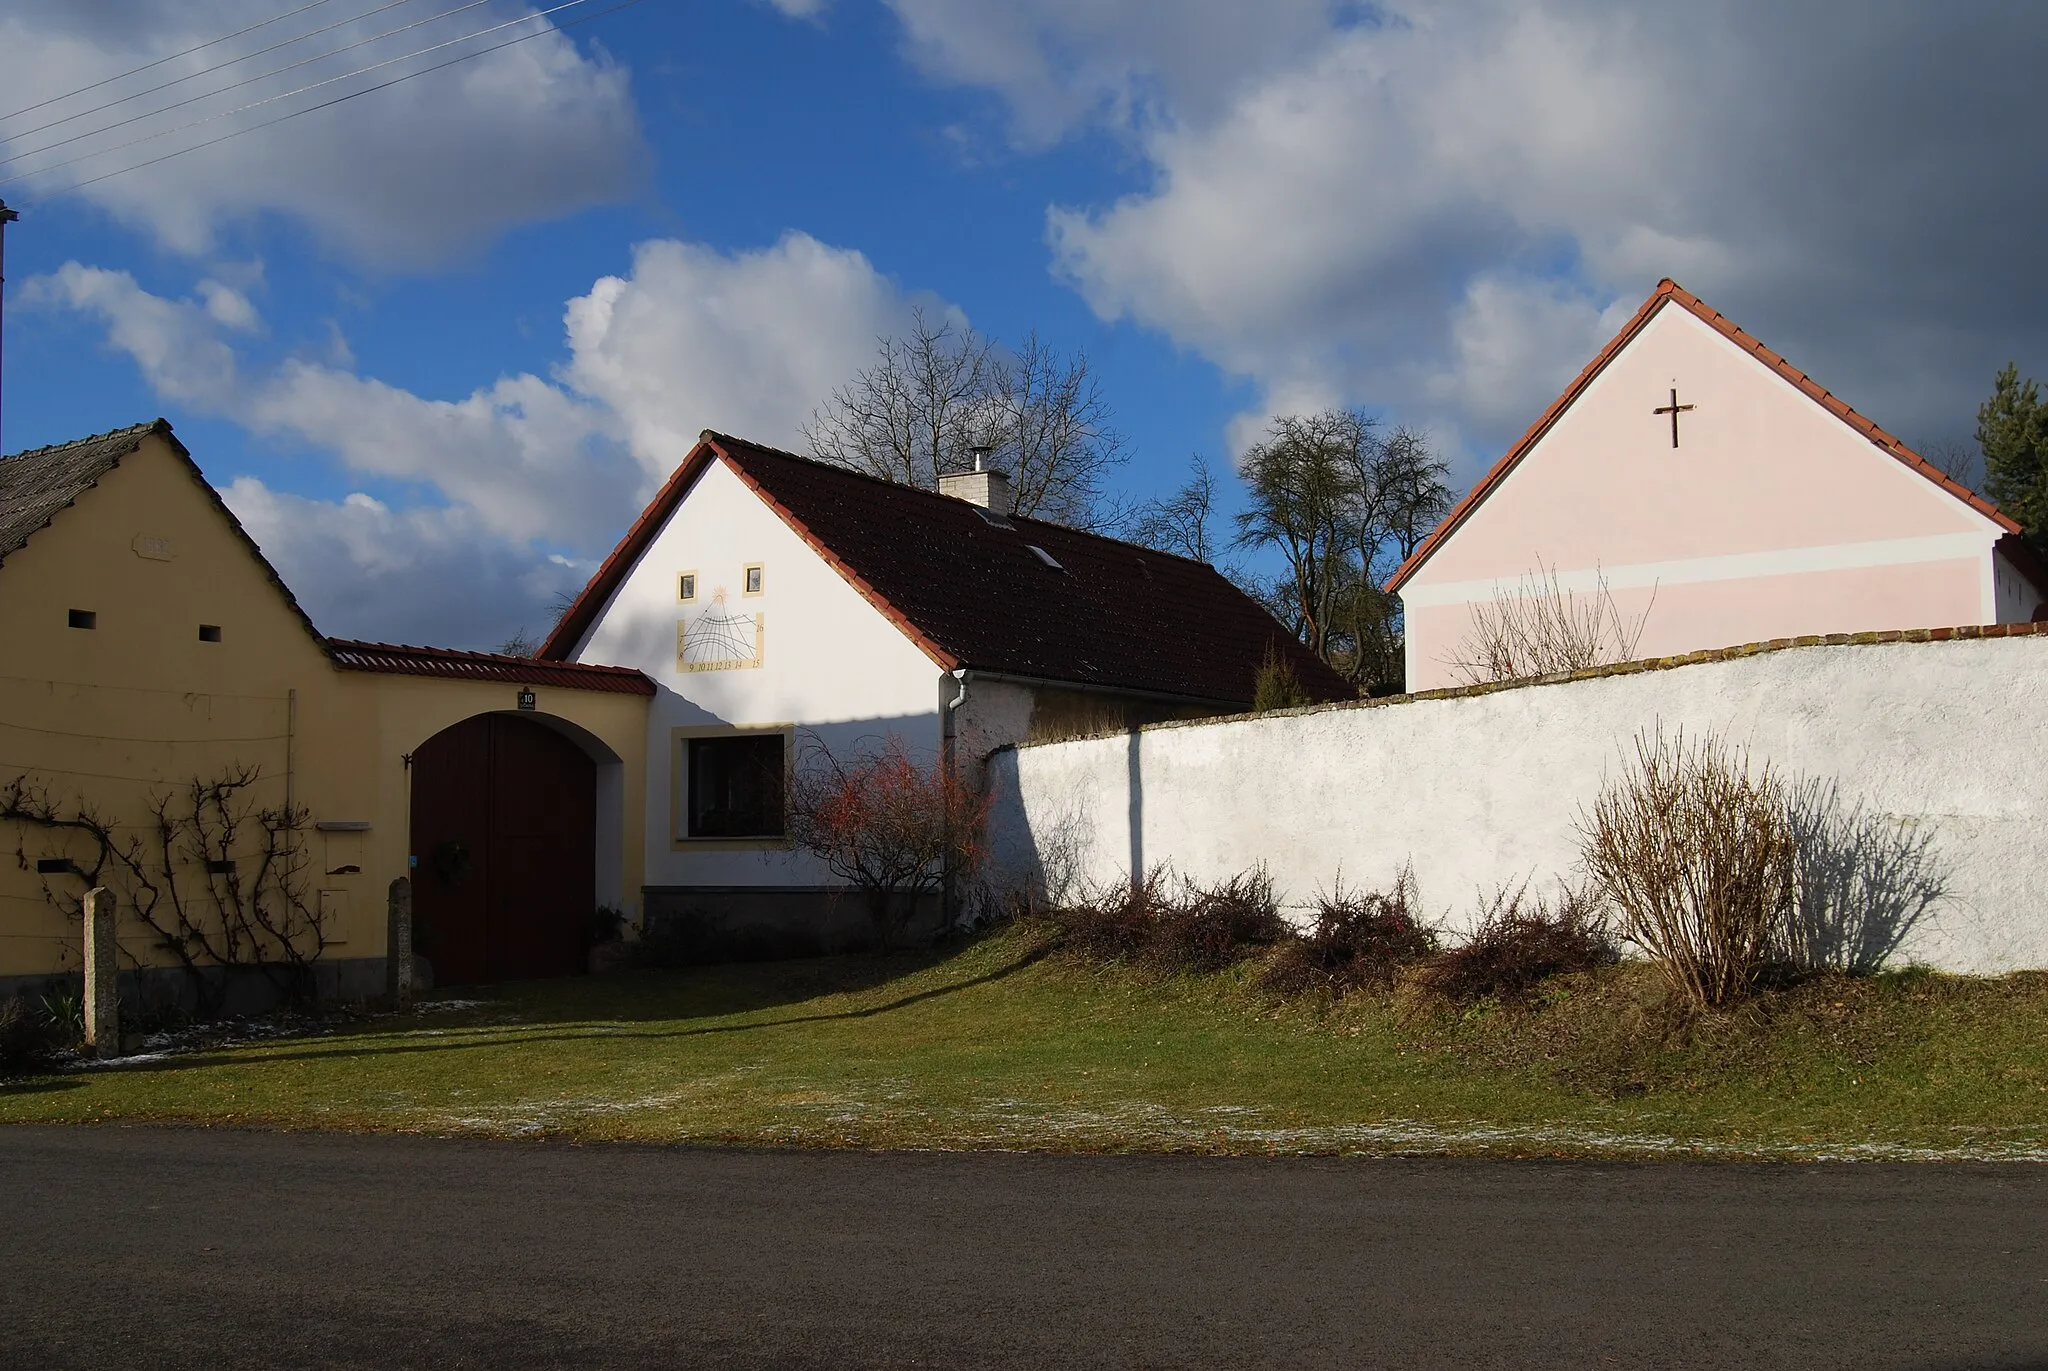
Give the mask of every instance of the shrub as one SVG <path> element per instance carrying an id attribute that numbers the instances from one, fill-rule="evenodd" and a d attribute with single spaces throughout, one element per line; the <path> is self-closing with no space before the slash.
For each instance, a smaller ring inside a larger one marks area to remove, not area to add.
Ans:
<path id="1" fill-rule="evenodd" d="M 949 881 L 956 889 L 972 880 L 983 860 L 989 798 L 940 759 L 920 761 L 900 734 L 878 740 L 864 739 L 839 756 L 814 737 L 805 741 L 787 781 L 787 832 L 794 845 L 816 857 L 866 903 L 880 950 L 890 951 L 911 927 L 922 897 L 941 892 Z"/>
<path id="2" fill-rule="evenodd" d="M 1785 930 L 1793 899 L 1797 846 L 1785 788 L 1767 766 L 1752 775 L 1747 758 L 1710 735 L 1689 744 L 1682 734 L 1668 740 L 1659 732 L 1637 736 L 1634 766 L 1603 790 L 1591 814 L 1580 817 L 1585 864 L 1598 890 L 1621 913 L 1621 935 L 1649 955 L 1680 995 L 1697 1008 L 1723 1006 L 1752 990 Z"/>
<path id="3" fill-rule="evenodd" d="M 1050 911 L 1048 917 L 1059 933 L 1063 944 L 1082 955 L 1103 960 L 1135 958 L 1151 940 L 1161 907 L 1166 901 L 1167 876 L 1163 867 L 1155 867 L 1138 877 L 1133 877 L 1099 895 Z"/>
<path id="4" fill-rule="evenodd" d="M 25 1001 L 16 995 L 0 1000 L 0 1077 L 20 1075 L 32 1070 L 42 1060 L 46 1046 L 45 1037 L 41 1026 Z"/>
<path id="5" fill-rule="evenodd" d="M 1289 936 L 1289 927 L 1278 911 L 1270 878 L 1262 868 L 1231 877 L 1219 885 L 1206 889 L 1184 881 L 1175 889 L 1164 867 L 1154 867 L 1140 878 L 1128 880 L 1102 894 L 1049 912 L 1047 918 L 1059 933 L 1062 945 L 1087 957 L 1103 960 L 1141 960 L 1171 970 L 1213 970 L 1231 964 Z"/>
<path id="6" fill-rule="evenodd" d="M 1321 989 L 1336 997 L 1355 990 L 1393 984 L 1403 968 L 1429 956 L 1437 947 L 1436 935 L 1415 917 L 1416 892 L 1412 872 L 1404 868 L 1391 890 L 1346 894 L 1340 882 L 1332 893 L 1319 900 L 1315 927 L 1304 936 L 1285 943 L 1260 978 L 1263 987 L 1286 995 Z"/>
<path id="7" fill-rule="evenodd" d="M 1593 968 L 1616 960 L 1616 952 L 1600 912 L 1577 892 L 1567 891 L 1554 911 L 1541 897 L 1530 900 L 1525 886 L 1510 893 L 1503 889 L 1492 898 L 1468 939 L 1432 960 L 1418 979 L 1424 988 L 1456 1003 L 1467 1004 L 1486 999 L 1526 1001 L 1540 983 L 1556 975 Z"/>
<path id="8" fill-rule="evenodd" d="M 1179 899 L 1157 902 L 1151 938 L 1145 950 L 1146 959 L 1169 969 L 1199 971 L 1220 969 L 1289 937 L 1292 930 L 1278 912 L 1271 876 L 1261 867 L 1233 876 L 1214 888 L 1203 889 L 1188 883 Z"/>
<path id="9" fill-rule="evenodd" d="M 1275 646 L 1269 642 L 1263 661 L 1254 679 L 1254 711 L 1259 712 L 1296 707 L 1314 703 L 1300 679 L 1291 661 L 1281 655 Z"/>

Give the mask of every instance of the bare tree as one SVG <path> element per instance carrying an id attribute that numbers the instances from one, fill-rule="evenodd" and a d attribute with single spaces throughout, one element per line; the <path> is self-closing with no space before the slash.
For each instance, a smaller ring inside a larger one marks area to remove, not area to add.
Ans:
<path id="1" fill-rule="evenodd" d="M 985 444 L 995 420 L 991 412 L 991 344 L 972 329 L 917 308 L 905 336 L 878 339 L 876 362 L 836 391 L 803 428 L 804 437 L 817 458 L 896 482 L 935 490 L 939 473 L 962 468 L 968 448 Z"/>
<path id="2" fill-rule="evenodd" d="M 1124 444 L 1086 354 L 1061 352 L 1030 333 L 1015 352 L 1007 352 L 966 326 L 917 310 L 906 335 L 878 340 L 876 362 L 832 394 L 804 427 L 804 437 L 816 458 L 900 483 L 935 490 L 940 474 L 968 469 L 970 449 L 988 448 L 993 463 L 1011 477 L 1015 512 L 1084 528 L 1099 528 L 1112 518 L 1103 484 L 1107 473 L 1126 459 Z"/>
<path id="3" fill-rule="evenodd" d="M 1105 508 L 1104 480 L 1109 471 L 1126 460 L 1123 441 L 1085 353 L 1063 354 L 1043 343 L 1034 330 L 1012 356 L 998 356 L 992 371 L 997 429 L 992 435 L 996 461 L 1011 474 L 1016 512 L 1089 530 L 1101 527 L 1114 518 Z"/>
<path id="4" fill-rule="evenodd" d="M 1475 607 L 1469 627 L 1447 663 L 1464 683 L 1475 684 L 1526 678 L 1617 663 L 1633 658 L 1651 608 L 1630 620 L 1622 616 L 1601 575 L 1592 591 L 1581 594 L 1565 589 L 1555 568 L 1542 568 L 1524 576 L 1513 590 L 1497 586 L 1492 601 Z"/>
<path id="5" fill-rule="evenodd" d="M 1213 531 L 1217 490 L 1215 476 L 1206 459 L 1196 456 L 1190 459 L 1190 479 L 1169 496 L 1144 501 L 1133 510 L 1124 530 L 1127 539 L 1164 552 L 1212 564 L 1218 552 Z"/>

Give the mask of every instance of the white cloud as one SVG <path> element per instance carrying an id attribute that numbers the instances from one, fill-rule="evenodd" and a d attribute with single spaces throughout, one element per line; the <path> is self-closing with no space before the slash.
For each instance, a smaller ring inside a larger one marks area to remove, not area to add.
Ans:
<path id="1" fill-rule="evenodd" d="M 716 428 L 782 447 L 801 447 L 800 427 L 817 404 L 870 358 L 877 338 L 896 331 L 907 319 L 910 301 L 857 251 L 829 247 L 806 234 L 791 231 L 769 249 L 729 254 L 674 239 L 639 245 L 630 277 L 602 277 L 587 295 L 569 302 L 566 322 L 571 355 L 564 380 L 620 415 L 635 455 L 657 477 L 673 469 L 703 428 Z"/>
<path id="2" fill-rule="evenodd" d="M 994 91 L 1028 140 L 1106 126 L 1144 157 L 1145 185 L 1114 203 L 1056 206 L 1047 219 L 1056 270 L 1104 317 L 1130 319 L 1258 383 L 1262 401 L 1235 429 L 1255 432 L 1264 413 L 1324 396 L 1380 404 L 1493 452 L 1518 432 L 1663 274 L 1690 285 L 1881 419 L 1907 432 L 1962 431 L 2000 361 L 2048 352 L 2048 325 L 2031 292 L 2013 287 L 2048 192 L 2011 168 L 2028 165 L 2039 120 L 2027 94 L 2048 54 L 2048 13 L 2017 0 L 1966 7 L 1886 6 L 1848 21 L 1827 7 L 1597 0 L 1395 0 L 1375 12 L 1308 3 L 1172 11 L 1138 0 L 893 0 L 912 54 L 932 76 Z"/>
<path id="3" fill-rule="evenodd" d="M 534 636 L 551 623 L 556 597 L 579 589 L 589 570 L 534 555 L 528 547 L 496 536 L 461 507 L 418 507 L 397 511 L 365 494 L 353 494 L 340 501 L 315 500 L 275 490 L 256 478 L 244 476 L 228 484 L 221 494 L 325 633 L 338 637 L 491 649 L 522 630 Z"/>
<path id="4" fill-rule="evenodd" d="M 80 193 L 179 254 L 204 254 L 224 224 L 274 213 L 295 220 L 325 246 L 376 266 L 418 266 L 448 259 L 519 223 L 556 217 L 627 192 L 645 156 L 626 72 L 600 56 L 587 56 L 544 19 L 530 26 L 544 36 L 129 174 L 85 186 Z M 57 148 L 54 142 L 382 32 L 418 16 L 409 9 L 368 17 L 294 47 L 41 132 L 38 126 L 320 26 L 319 11 L 168 63 L 140 76 L 0 123 L 1 178 L 46 168 L 84 153 L 100 155 L 0 189 L 20 202 L 444 60 L 468 48 L 455 46 L 241 114 L 156 138 L 164 130 L 516 18 L 530 9 L 502 0 L 193 104 Z M 101 4 L 20 6 L 0 22 L 0 104 L 13 111 L 249 25 L 279 10 L 267 0 L 194 0 L 170 6 L 145 0 L 107 0 Z M 530 30 L 522 24 L 466 46 L 483 47 Z"/>
<path id="5" fill-rule="evenodd" d="M 1013 134 L 1026 145 L 1042 145 L 1092 119 L 1124 124 L 1203 118 L 1224 106 L 1244 81 L 1314 50 L 1335 27 L 1359 20 L 1367 7 L 1344 0 L 1181 0 L 1171 6 L 1140 0 L 886 0 L 903 26 L 908 54 L 919 67 L 938 80 L 996 90 L 1010 107 Z"/>
<path id="6" fill-rule="evenodd" d="M 813 407 L 871 357 L 876 338 L 902 324 L 911 302 L 861 256 L 792 232 L 767 249 L 729 254 L 669 239 L 640 245 L 630 275 L 604 278 L 565 307 L 567 357 L 553 380 L 526 373 L 502 377 L 456 400 L 431 399 L 356 373 L 343 361 L 298 357 L 260 366 L 237 354 L 223 336 L 261 326 L 246 297 L 208 278 L 187 301 L 153 295 L 127 274 L 73 263 L 26 285 L 24 300 L 95 318 L 160 396 L 227 417 L 258 436 L 327 453 L 348 472 L 430 492 L 399 508 L 357 493 L 340 502 L 305 499 L 245 476 L 229 497 L 323 629 L 347 636 L 398 636 L 486 647 L 519 626 L 542 627 L 551 595 L 579 583 L 708 426 L 792 447 Z"/>

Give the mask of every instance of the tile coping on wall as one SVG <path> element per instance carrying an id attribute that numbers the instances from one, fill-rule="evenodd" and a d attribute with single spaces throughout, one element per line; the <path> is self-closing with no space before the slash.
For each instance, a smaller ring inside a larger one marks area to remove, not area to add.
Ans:
<path id="1" fill-rule="evenodd" d="M 1282 718 L 1484 695 L 1502 691 L 1547 686 L 1732 660 L 1773 652 L 1801 648 L 1931 643 L 2048 635 L 2048 622 L 2039 622 L 1814 635 L 1774 639 L 1662 657 L 1641 659 L 1573 671 L 1402 694 L 1249 713 L 1150 723 L 1135 729 L 1111 729 L 1036 743 L 1006 744 L 1003 748 L 1052 746 L 1075 741 L 1255 719 Z"/>

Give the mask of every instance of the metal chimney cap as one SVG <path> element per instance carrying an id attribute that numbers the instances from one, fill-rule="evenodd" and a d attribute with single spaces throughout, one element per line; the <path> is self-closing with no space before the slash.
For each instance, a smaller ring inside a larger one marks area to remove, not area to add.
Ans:
<path id="1" fill-rule="evenodd" d="M 972 470 L 976 472 L 984 471 L 987 467 L 987 460 L 992 455 L 993 447 L 986 445 L 975 445 L 969 447 L 968 452 L 973 461 Z"/>

